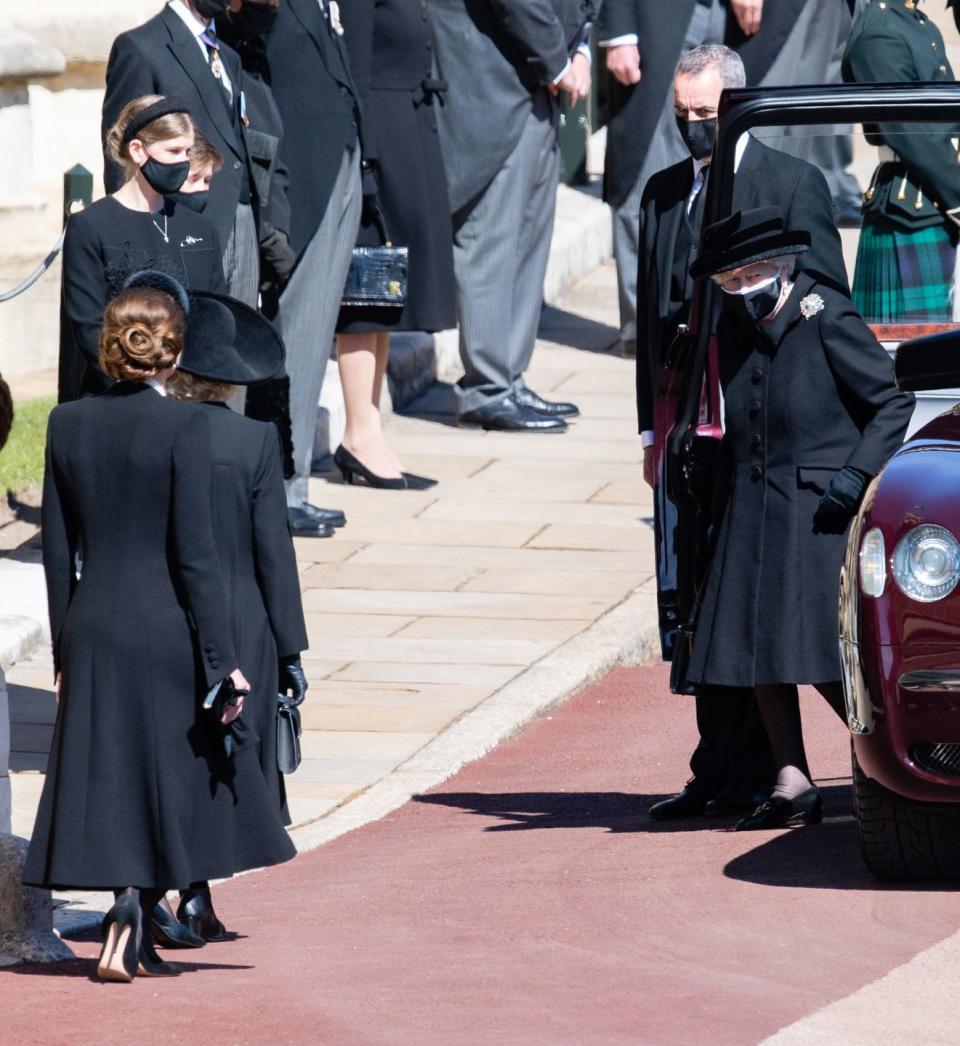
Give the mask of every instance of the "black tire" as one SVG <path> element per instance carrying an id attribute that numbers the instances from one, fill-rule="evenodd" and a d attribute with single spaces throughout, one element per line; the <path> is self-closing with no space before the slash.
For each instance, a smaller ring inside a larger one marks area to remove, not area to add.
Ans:
<path id="1" fill-rule="evenodd" d="M 910 800 L 889 791 L 864 773 L 852 753 L 854 807 L 862 856 L 869 871 L 881 880 L 940 881 L 960 878 L 960 805 L 927 803 Z"/>
<path id="2" fill-rule="evenodd" d="M 0 375 L 0 450 L 5 445 L 11 429 L 14 415 L 14 411 L 12 398 L 9 387 Z"/>

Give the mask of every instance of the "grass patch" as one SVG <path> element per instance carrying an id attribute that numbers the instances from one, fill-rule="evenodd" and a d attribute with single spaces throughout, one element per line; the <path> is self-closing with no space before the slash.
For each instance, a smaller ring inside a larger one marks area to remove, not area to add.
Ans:
<path id="1" fill-rule="evenodd" d="M 12 430 L 7 444 L 0 452 L 0 493 L 11 491 L 15 493 L 29 486 L 41 484 L 44 470 L 44 450 L 48 415 L 56 404 L 56 396 L 46 396 L 15 405 L 15 415 Z"/>

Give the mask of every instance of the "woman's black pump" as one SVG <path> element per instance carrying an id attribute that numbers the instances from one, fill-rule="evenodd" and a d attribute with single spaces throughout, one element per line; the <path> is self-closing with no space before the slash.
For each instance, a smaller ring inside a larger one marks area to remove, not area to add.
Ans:
<path id="1" fill-rule="evenodd" d="M 209 887 L 194 887 L 182 892 L 177 914 L 178 919 L 194 934 L 209 942 L 221 942 L 227 940 L 227 931 L 216 915 L 212 903 Z"/>
<path id="2" fill-rule="evenodd" d="M 155 942 L 162 947 L 175 949 L 186 948 L 199 948 L 204 946 L 206 942 L 203 938 L 193 933 L 185 926 L 162 904 L 157 904 L 152 912 L 150 919 L 150 930 Z"/>
<path id="3" fill-rule="evenodd" d="M 372 487 L 380 489 L 407 489 L 407 482 L 405 476 L 395 477 L 381 477 L 374 473 L 355 456 L 341 444 L 335 451 L 334 460 L 344 479 L 349 484 L 353 484 L 359 479 Z"/>
<path id="4" fill-rule="evenodd" d="M 141 945 L 141 915 L 139 897 L 135 890 L 127 890 L 119 896 L 103 921 L 104 943 L 98 963 L 97 973 L 100 980 L 130 982 L 136 976 Z"/>

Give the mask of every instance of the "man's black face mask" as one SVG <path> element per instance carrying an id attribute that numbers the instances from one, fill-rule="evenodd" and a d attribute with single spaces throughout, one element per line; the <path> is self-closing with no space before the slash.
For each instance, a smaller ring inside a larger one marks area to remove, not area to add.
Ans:
<path id="1" fill-rule="evenodd" d="M 677 116 L 676 120 L 680 134 L 692 157 L 697 160 L 706 159 L 712 153 L 717 133 L 717 117 L 694 121 Z"/>
<path id="2" fill-rule="evenodd" d="M 213 18 L 226 14 L 229 4 L 229 0 L 194 0 L 194 6 L 198 14 L 203 18 Z"/>

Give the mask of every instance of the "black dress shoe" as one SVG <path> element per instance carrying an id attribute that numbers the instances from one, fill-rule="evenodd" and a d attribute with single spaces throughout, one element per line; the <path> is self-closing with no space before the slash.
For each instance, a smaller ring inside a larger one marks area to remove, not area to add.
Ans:
<path id="1" fill-rule="evenodd" d="M 291 532 L 294 537 L 317 537 L 321 538 L 330 537 L 334 534 L 334 527 L 329 524 L 318 520 L 305 510 L 288 506 L 287 515 Z"/>
<path id="2" fill-rule="evenodd" d="M 527 432 L 562 432 L 568 428 L 562 417 L 551 417 L 519 402 L 514 394 L 510 394 L 497 402 L 460 415 L 460 424 L 476 424 L 487 430 Z"/>
<path id="3" fill-rule="evenodd" d="M 299 506 L 301 510 L 305 512 L 319 522 L 325 523 L 335 528 L 339 528 L 345 526 L 346 522 L 346 517 L 344 512 L 340 510 L 323 508 L 315 506 L 305 501 Z"/>
<path id="4" fill-rule="evenodd" d="M 213 908 L 209 888 L 201 889 L 191 889 L 182 892 L 177 914 L 178 919 L 194 933 L 209 942 L 221 942 L 227 940 L 227 933 L 225 927 L 217 917 Z"/>
<path id="5" fill-rule="evenodd" d="M 760 804 L 754 812 L 737 823 L 734 828 L 738 831 L 761 830 L 803 825 L 811 825 L 820 823 L 822 819 L 822 797 L 818 787 L 812 786 L 791 799 L 773 797 Z"/>
<path id="6" fill-rule="evenodd" d="M 691 782 L 685 787 L 681 793 L 656 803 L 649 808 L 648 814 L 651 819 L 659 821 L 699 817 L 703 817 L 709 794 Z"/>
<path id="7" fill-rule="evenodd" d="M 145 938 L 141 943 L 138 959 L 138 975 L 143 976 L 166 977 L 179 976 L 183 969 L 178 965 L 161 959 L 153 947 L 152 943 Z"/>
<path id="8" fill-rule="evenodd" d="M 765 793 L 749 792 L 741 788 L 725 788 L 705 804 L 704 812 L 707 817 L 724 817 L 741 816 L 752 813 L 765 799 Z"/>
<path id="9" fill-rule="evenodd" d="M 166 908 L 159 904 L 154 909 L 150 919 L 150 931 L 154 940 L 162 947 L 171 948 L 199 948 L 204 946 L 206 942 L 203 938 L 193 933 L 170 913 Z"/>
<path id="10" fill-rule="evenodd" d="M 579 409 L 574 403 L 549 401 L 545 399 L 522 382 L 514 389 L 514 395 L 518 403 L 524 406 L 531 407 L 539 413 L 551 417 L 575 417 L 580 415 Z"/>

